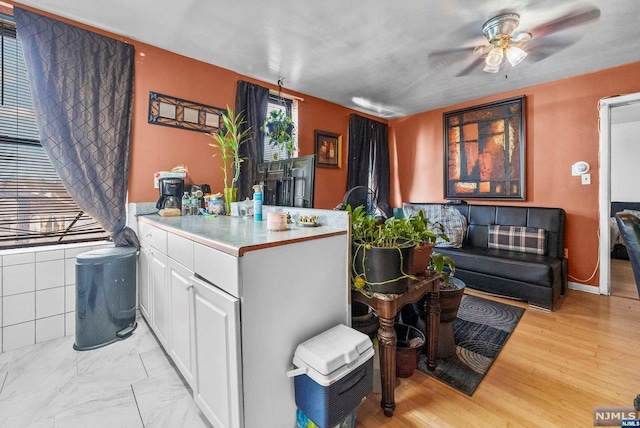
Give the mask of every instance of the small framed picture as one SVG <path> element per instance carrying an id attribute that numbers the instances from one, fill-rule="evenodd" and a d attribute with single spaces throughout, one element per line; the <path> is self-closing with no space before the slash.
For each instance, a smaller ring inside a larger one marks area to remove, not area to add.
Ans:
<path id="1" fill-rule="evenodd" d="M 341 168 L 342 147 L 342 135 L 320 130 L 315 130 L 315 144 L 317 160 L 317 166 L 327 168 Z"/>

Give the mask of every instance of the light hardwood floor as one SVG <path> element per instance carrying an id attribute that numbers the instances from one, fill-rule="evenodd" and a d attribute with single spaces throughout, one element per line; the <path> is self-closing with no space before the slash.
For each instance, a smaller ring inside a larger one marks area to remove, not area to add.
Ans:
<path id="1" fill-rule="evenodd" d="M 358 408 L 356 428 L 398 427 L 593 427 L 593 408 L 606 406 L 633 407 L 633 400 L 640 391 L 640 301 L 612 296 L 602 296 L 578 291 L 568 290 L 557 310 L 550 312 L 529 308 L 523 303 L 505 299 L 494 299 L 527 308 L 520 322 L 471 398 L 418 371 L 411 378 L 399 379 L 396 391 L 396 409 L 393 417 L 386 418 L 379 407 L 381 395 L 373 394 Z"/>

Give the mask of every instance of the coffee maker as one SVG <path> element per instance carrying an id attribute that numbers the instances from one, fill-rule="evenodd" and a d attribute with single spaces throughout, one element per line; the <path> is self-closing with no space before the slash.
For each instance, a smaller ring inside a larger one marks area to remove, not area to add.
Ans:
<path id="1" fill-rule="evenodd" d="M 184 180 L 177 178 L 161 178 L 159 181 L 159 192 L 160 196 L 156 204 L 158 210 L 170 208 L 176 208 L 181 209 L 181 201 L 184 191 Z"/>

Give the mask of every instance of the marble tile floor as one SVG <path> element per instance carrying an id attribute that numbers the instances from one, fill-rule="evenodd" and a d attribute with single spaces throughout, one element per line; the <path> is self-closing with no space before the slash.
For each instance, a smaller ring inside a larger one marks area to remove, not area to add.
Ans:
<path id="1" fill-rule="evenodd" d="M 73 350 L 74 336 L 69 336 L 0 354 L 0 427 L 5 428 L 173 428 L 211 428 L 193 401 L 192 393 L 160 346 L 144 319 L 138 316 L 138 327 L 131 337 L 99 349 L 81 352 Z"/>

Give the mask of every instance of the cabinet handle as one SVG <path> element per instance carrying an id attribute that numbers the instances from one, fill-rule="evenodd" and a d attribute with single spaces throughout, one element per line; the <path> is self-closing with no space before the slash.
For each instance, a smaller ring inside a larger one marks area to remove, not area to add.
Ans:
<path id="1" fill-rule="evenodd" d="M 194 288 L 194 284 L 189 284 L 186 288 L 187 292 L 188 291 Z"/>

